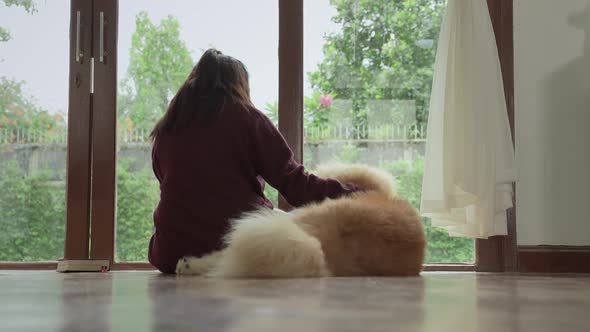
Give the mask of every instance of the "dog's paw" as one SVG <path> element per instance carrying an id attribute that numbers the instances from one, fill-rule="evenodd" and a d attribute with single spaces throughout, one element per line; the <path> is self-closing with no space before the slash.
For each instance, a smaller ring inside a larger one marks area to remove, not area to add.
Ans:
<path id="1" fill-rule="evenodd" d="M 180 259 L 177 263 L 176 269 L 175 271 L 177 275 L 203 275 L 209 272 L 216 266 L 218 262 L 221 257 L 221 252 L 216 252 L 202 257 L 186 256 Z"/>
<path id="2" fill-rule="evenodd" d="M 175 271 L 177 275 L 199 275 L 205 272 L 202 268 L 197 268 L 201 265 L 198 264 L 199 258 L 187 256 L 180 259 L 177 263 Z"/>

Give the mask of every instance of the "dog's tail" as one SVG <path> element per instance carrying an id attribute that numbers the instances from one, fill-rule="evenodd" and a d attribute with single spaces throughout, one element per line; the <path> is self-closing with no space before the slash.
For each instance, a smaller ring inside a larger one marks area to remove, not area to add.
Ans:
<path id="1" fill-rule="evenodd" d="M 247 278 L 314 277 L 328 275 L 321 245 L 317 239 L 307 234 L 293 222 L 293 215 L 280 211 L 264 209 L 244 216 L 235 221 L 233 228 L 226 237 L 226 247 L 223 258 L 219 263 L 208 275 L 214 277 L 239 278 Z"/>
<path id="2" fill-rule="evenodd" d="M 345 183 L 351 183 L 369 191 L 375 191 L 386 196 L 390 197 L 394 195 L 395 189 L 393 177 L 385 171 L 365 165 L 353 164 L 355 165 L 348 165 L 336 163 L 331 163 L 318 166 L 316 173 L 318 176 L 332 178 Z"/>

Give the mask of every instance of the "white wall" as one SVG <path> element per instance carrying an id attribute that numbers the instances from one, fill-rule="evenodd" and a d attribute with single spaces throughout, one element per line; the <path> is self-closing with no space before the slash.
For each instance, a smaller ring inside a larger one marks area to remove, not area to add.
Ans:
<path id="1" fill-rule="evenodd" d="M 590 0 L 514 0 L 514 9 L 516 151 L 519 173 L 519 182 L 517 186 L 517 229 L 519 245 L 590 245 Z"/>

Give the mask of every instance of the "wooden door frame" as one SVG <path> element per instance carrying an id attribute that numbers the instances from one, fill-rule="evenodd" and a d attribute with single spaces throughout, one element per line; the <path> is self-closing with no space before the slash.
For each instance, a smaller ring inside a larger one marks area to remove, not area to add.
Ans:
<path id="1" fill-rule="evenodd" d="M 87 0 L 71 0 L 70 11 L 70 40 L 69 63 L 70 68 L 69 81 L 68 128 L 67 153 L 66 188 L 66 220 L 64 252 L 64 259 L 87 259 L 89 255 L 90 211 L 90 202 L 91 136 L 91 109 L 92 99 L 90 94 L 91 78 L 92 36 L 92 2 Z"/>
<path id="2" fill-rule="evenodd" d="M 515 136 L 514 115 L 514 58 L 513 35 L 513 0 L 487 0 L 490 16 L 494 30 L 498 52 L 502 73 L 507 110 L 512 135 L 513 145 Z M 517 271 L 518 266 L 517 257 L 516 202 L 514 194 L 513 199 L 513 207 L 507 211 L 508 236 L 493 236 L 486 240 L 476 240 L 476 270 L 484 272 L 502 272 L 500 271 L 512 272 Z M 516 189 L 515 183 L 513 186 L 513 193 Z"/>
<path id="3" fill-rule="evenodd" d="M 113 263 L 115 255 L 116 182 L 116 169 L 117 83 L 118 0 L 93 0 L 93 24 L 95 33 L 93 34 L 94 82 L 92 122 L 92 165 L 91 228 L 90 259 L 108 259 Z"/>
<path id="4" fill-rule="evenodd" d="M 91 172 L 92 97 L 90 91 L 92 82 L 91 71 L 91 59 L 93 52 L 92 0 L 70 0 L 69 52 L 69 80 L 66 173 L 66 215 L 64 247 L 64 259 L 88 259 L 90 255 L 89 245 L 90 233 Z M 0 270 L 6 269 L 19 270 L 55 270 L 57 262 L 0 262 Z"/>

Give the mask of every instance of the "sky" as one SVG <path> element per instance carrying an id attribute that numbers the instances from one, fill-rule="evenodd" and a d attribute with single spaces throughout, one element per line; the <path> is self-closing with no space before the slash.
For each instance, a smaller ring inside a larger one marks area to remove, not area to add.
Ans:
<path id="1" fill-rule="evenodd" d="M 118 69 L 118 81 L 124 78 L 128 65 L 131 36 L 135 28 L 135 15 L 144 9 L 153 22 L 158 22 L 169 15 L 176 17 L 181 24 L 181 37 L 187 45 L 194 60 L 198 60 L 204 49 L 214 47 L 243 61 L 250 72 L 251 95 L 256 106 L 263 109 L 266 103 L 278 100 L 278 0 L 119 0 Z M 35 98 L 42 107 L 53 112 L 67 113 L 68 93 L 69 0 L 37 0 L 37 13 L 30 14 L 20 7 L 5 7 L 0 5 L 0 25 L 9 29 L 13 38 L 8 42 L 0 43 L 0 75 L 26 82 L 25 92 Z M 329 31 L 337 31 L 339 27 L 329 20 L 335 12 L 327 0 L 306 0 L 304 11 L 304 71 L 313 71 L 322 60 L 323 35 Z"/>

